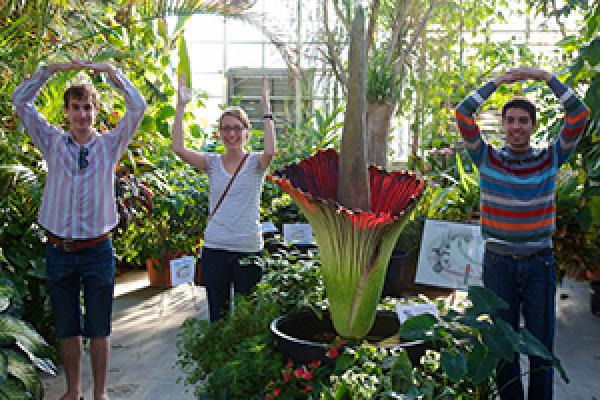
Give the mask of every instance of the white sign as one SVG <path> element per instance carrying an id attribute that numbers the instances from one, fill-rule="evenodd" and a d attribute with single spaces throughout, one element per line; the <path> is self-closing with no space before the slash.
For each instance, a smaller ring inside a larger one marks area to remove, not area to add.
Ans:
<path id="1" fill-rule="evenodd" d="M 171 260 L 170 262 L 171 284 L 173 287 L 184 283 L 193 282 L 194 278 L 195 270 L 195 257 L 191 256 L 183 256 L 183 257 L 176 259 Z"/>
<path id="2" fill-rule="evenodd" d="M 313 244 L 314 242 L 312 236 L 312 227 L 308 224 L 304 224 L 299 223 L 295 224 L 283 224 L 283 231 L 284 241 L 288 243 L 304 245 Z"/>
<path id="3" fill-rule="evenodd" d="M 454 289 L 464 290 L 470 285 L 482 286 L 483 257 L 485 248 L 479 225 L 433 220 L 426 220 L 421 245 L 415 282 L 430 285 Z"/>
<path id="4" fill-rule="evenodd" d="M 436 318 L 440 316 L 437 308 L 435 304 L 429 303 L 417 303 L 415 304 L 400 304 L 396 305 L 396 311 L 400 324 L 404 323 L 408 318 L 423 314 L 428 313 L 432 315 Z"/>
<path id="5" fill-rule="evenodd" d="M 261 225 L 262 233 L 276 233 L 278 232 L 277 228 L 272 222 L 268 221 L 264 222 L 261 222 Z"/>

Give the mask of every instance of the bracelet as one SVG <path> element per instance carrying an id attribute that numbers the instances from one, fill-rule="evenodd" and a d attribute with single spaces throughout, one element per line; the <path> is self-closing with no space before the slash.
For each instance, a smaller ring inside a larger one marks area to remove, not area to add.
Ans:
<path id="1" fill-rule="evenodd" d="M 273 121 L 275 120 L 275 118 L 273 114 L 271 113 L 265 113 L 263 116 L 264 119 L 269 119 Z"/>

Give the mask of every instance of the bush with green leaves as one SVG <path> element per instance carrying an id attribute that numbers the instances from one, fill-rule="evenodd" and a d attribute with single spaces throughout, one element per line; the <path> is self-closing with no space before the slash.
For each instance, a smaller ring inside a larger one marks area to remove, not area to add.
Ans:
<path id="1" fill-rule="evenodd" d="M 309 309 L 319 313 L 326 307 L 325 289 L 320 268 L 320 261 L 317 254 L 311 255 L 301 251 L 281 245 L 279 249 L 271 254 L 252 260 L 263 268 L 263 276 L 254 293 L 257 303 L 272 303 L 277 305 L 281 314 L 303 311 Z"/>
<path id="2" fill-rule="evenodd" d="M 487 288 L 471 286 L 468 292 L 468 302 L 462 310 L 450 310 L 438 319 L 429 314 L 425 314 L 410 318 L 401 325 L 400 336 L 408 340 L 423 340 L 430 343 L 432 349 L 424 358 L 414 377 L 406 370 L 404 378 L 411 378 L 413 383 L 408 388 L 408 393 L 428 399 L 445 398 L 472 400 L 494 398 L 502 388 L 496 388 L 494 383 L 495 369 L 507 362 L 513 361 L 516 354 L 527 356 L 537 356 L 551 361 L 564 381 L 569 382 L 559 360 L 548 349 L 524 327 L 518 333 L 506 322 L 500 319 L 492 320 L 489 316 L 497 309 L 506 309 L 508 305 Z"/>
<path id="3" fill-rule="evenodd" d="M 0 400 L 27 399 L 43 399 L 43 387 L 35 368 L 54 375 L 56 370 L 50 358 L 54 356 L 53 350 L 39 333 L 28 323 L 22 320 L 23 299 L 19 296 L 19 292 L 14 283 L 8 279 L 0 277 Z"/>
<path id="4" fill-rule="evenodd" d="M 260 260 L 251 259 L 261 264 L 264 271 L 263 277 L 252 295 L 235 297 L 235 310 L 227 318 L 212 324 L 207 321 L 191 318 L 187 319 L 182 326 L 177 342 L 178 354 L 178 365 L 186 375 L 184 383 L 194 386 L 194 391 L 197 396 L 207 396 L 212 399 L 245 399 L 264 398 L 268 383 L 276 379 L 283 367 L 282 357 L 274 348 L 273 339 L 268 327 L 272 320 L 283 313 L 320 306 L 324 300 L 324 288 L 318 266 L 318 260 L 307 254 L 283 247 Z"/>
<path id="5" fill-rule="evenodd" d="M 258 303 L 248 298 L 240 296 L 235 298 L 235 311 L 226 318 L 215 323 L 195 318 L 188 318 L 183 324 L 177 341 L 178 357 L 177 364 L 186 375 L 183 383 L 194 386 L 194 394 L 198 397 L 205 396 L 213 400 L 243 400 L 264 398 L 264 389 L 269 381 L 278 374 L 283 365 L 281 355 L 275 351 L 268 325 L 279 313 L 279 308 L 273 303 Z"/>

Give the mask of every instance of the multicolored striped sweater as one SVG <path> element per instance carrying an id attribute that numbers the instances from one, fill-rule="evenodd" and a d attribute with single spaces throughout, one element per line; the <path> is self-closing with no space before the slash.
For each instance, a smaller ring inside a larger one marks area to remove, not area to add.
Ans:
<path id="1" fill-rule="evenodd" d="M 473 115 L 488 97 L 497 89 L 493 82 L 489 82 L 467 97 L 456 109 L 456 114 L 458 126 L 467 146 L 470 156 L 479 169 L 481 198 L 480 204 L 482 233 L 488 249 L 505 254 L 528 254 L 552 245 L 551 237 L 555 227 L 556 206 L 555 199 L 556 178 L 558 169 L 571 155 L 585 127 L 589 110 L 570 88 L 554 77 L 547 83 L 566 111 L 563 128 L 559 136 L 551 145 L 541 149 L 532 148 L 524 153 L 516 153 L 505 147 L 498 149 L 485 142 L 482 137 Z"/>

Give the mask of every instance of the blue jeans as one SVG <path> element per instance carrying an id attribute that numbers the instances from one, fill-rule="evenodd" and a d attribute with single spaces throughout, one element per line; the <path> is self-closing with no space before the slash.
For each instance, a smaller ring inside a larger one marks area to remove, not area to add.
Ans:
<path id="1" fill-rule="evenodd" d="M 259 266 L 255 265 L 240 265 L 240 259 L 252 255 L 259 255 L 259 253 L 243 253 L 217 249 L 203 248 L 201 265 L 202 271 L 202 277 L 206 288 L 209 306 L 210 321 L 214 322 L 224 317 L 226 313 L 226 308 L 230 300 L 230 292 L 231 284 L 233 283 L 235 294 L 249 294 L 253 288 L 261 279 L 261 270 Z"/>
<path id="2" fill-rule="evenodd" d="M 115 262 L 112 241 L 108 239 L 90 248 L 75 252 L 67 252 L 50 244 L 46 244 L 46 267 L 48 290 L 51 301 L 57 336 L 61 338 L 73 337 L 82 335 L 91 338 L 106 337 L 110 335 L 112 305 L 114 288 Z M 80 293 L 82 284 L 83 288 L 85 312 L 82 325 L 82 313 L 80 303 Z"/>
<path id="3" fill-rule="evenodd" d="M 484 258 L 484 269 L 483 278 L 485 287 L 489 288 L 510 305 L 507 310 L 497 310 L 494 315 L 506 321 L 517 331 L 519 330 L 520 316 L 522 310 L 526 328 L 552 352 L 556 319 L 555 310 L 555 260 L 551 251 L 526 257 L 515 257 L 511 255 L 502 255 L 486 250 Z M 553 370 L 551 361 L 531 356 L 530 361 L 528 400 L 551 400 L 553 395 Z M 524 394 L 518 355 L 513 362 L 501 364 L 497 371 L 497 384 L 502 400 L 523 400 Z"/>

